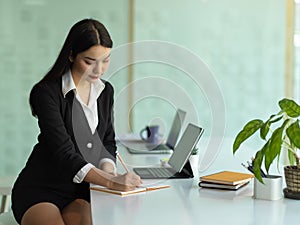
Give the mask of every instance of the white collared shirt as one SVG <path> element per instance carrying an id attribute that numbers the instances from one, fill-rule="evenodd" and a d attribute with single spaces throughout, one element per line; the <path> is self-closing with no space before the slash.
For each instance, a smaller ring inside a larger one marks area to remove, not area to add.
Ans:
<path id="1" fill-rule="evenodd" d="M 97 99 L 105 87 L 105 85 L 99 78 L 96 83 L 91 83 L 91 87 L 88 105 L 87 105 L 81 100 L 76 88 L 74 81 L 72 77 L 72 76 L 70 69 L 67 73 L 62 76 L 62 91 L 64 98 L 68 92 L 73 90 L 77 100 L 78 100 L 82 107 L 92 133 L 93 134 L 94 134 L 98 125 L 98 118 Z M 95 166 L 90 163 L 88 163 L 79 171 L 78 172 L 73 179 L 73 182 L 77 183 L 81 183 L 84 178 L 89 171 L 89 170 Z M 113 164 L 114 166 L 115 171 L 116 171 L 116 167 L 114 161 L 110 159 L 107 158 L 101 159 L 98 165 L 100 169 L 101 164 L 105 162 L 109 162 Z"/>
<path id="2" fill-rule="evenodd" d="M 65 97 L 68 92 L 72 90 L 73 90 L 77 99 L 80 103 L 82 106 L 83 110 L 88 122 L 91 131 L 93 135 L 95 131 L 98 124 L 98 117 L 97 102 L 97 98 L 98 98 L 105 87 L 105 85 L 99 78 L 96 83 L 91 83 L 91 87 L 88 105 L 85 104 L 81 99 L 76 89 L 76 87 L 71 74 L 71 73 L 70 69 L 66 74 L 63 75 L 62 80 L 62 90 L 64 97 Z"/>

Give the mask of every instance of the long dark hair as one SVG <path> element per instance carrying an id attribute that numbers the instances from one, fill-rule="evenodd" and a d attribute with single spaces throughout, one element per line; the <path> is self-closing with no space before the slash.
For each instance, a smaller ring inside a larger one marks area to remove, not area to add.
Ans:
<path id="1" fill-rule="evenodd" d="M 54 64 L 47 74 L 46 74 L 42 80 L 55 80 L 59 78 L 69 70 L 71 65 L 69 58 L 71 55 L 74 59 L 77 55 L 77 54 L 86 50 L 95 45 L 101 45 L 108 48 L 112 48 L 113 43 L 107 30 L 103 24 L 96 20 L 92 19 L 83 19 L 72 26 L 60 52 Z"/>

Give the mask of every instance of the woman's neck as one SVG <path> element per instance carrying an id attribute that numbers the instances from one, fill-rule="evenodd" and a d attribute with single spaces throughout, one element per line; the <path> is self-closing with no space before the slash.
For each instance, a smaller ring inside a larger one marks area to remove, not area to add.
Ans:
<path id="1" fill-rule="evenodd" d="M 84 79 L 80 78 L 74 74 L 74 76 L 72 73 L 73 80 L 76 87 L 77 92 L 81 100 L 87 105 L 88 105 L 90 93 L 91 83 Z"/>

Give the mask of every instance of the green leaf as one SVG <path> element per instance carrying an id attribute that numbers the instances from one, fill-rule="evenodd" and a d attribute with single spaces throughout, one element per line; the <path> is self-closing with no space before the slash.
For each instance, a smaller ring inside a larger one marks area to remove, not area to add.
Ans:
<path id="1" fill-rule="evenodd" d="M 264 140 L 265 140 L 270 128 L 270 122 L 268 119 L 268 121 L 264 123 L 260 129 L 260 137 Z"/>
<path id="2" fill-rule="evenodd" d="M 263 124 L 264 124 L 262 120 L 256 119 L 247 123 L 242 130 L 243 131 L 240 131 L 235 139 L 233 146 L 233 154 L 234 154 L 243 142 L 251 136 L 259 129 L 260 129 Z"/>
<path id="3" fill-rule="evenodd" d="M 294 154 L 293 152 L 289 150 L 288 153 L 288 157 L 290 164 L 291 165 L 295 165 L 295 161 L 296 163 L 295 159 Z"/>
<path id="4" fill-rule="evenodd" d="M 270 139 L 269 138 L 270 143 L 265 153 L 265 166 L 267 173 L 269 170 L 270 166 L 276 157 L 280 154 L 282 142 L 282 135 L 284 127 L 283 125 L 275 130 Z"/>
<path id="5" fill-rule="evenodd" d="M 295 118 L 295 117 L 299 117 L 300 115 L 300 107 L 295 101 L 288 99 L 285 98 L 280 101 L 279 100 L 279 105 L 282 110 L 289 116 Z"/>
<path id="6" fill-rule="evenodd" d="M 291 143 L 292 143 L 298 148 L 300 148 L 300 133 L 299 120 L 296 121 L 289 126 L 286 131 L 288 137 Z"/>
<path id="7" fill-rule="evenodd" d="M 265 151 L 261 150 L 257 152 L 254 159 L 253 164 L 253 169 L 254 175 L 262 184 L 263 182 L 261 174 L 261 169 L 260 171 L 262 163 L 264 154 L 264 152 Z"/>
<path id="8" fill-rule="evenodd" d="M 277 122 L 283 118 L 283 116 L 275 117 L 283 113 L 280 112 L 279 113 L 275 115 L 271 115 L 269 119 L 263 124 L 260 130 L 260 137 L 264 140 L 265 140 L 268 133 L 270 129 L 271 124 Z M 276 117 L 275 118 L 275 119 L 272 118 Z"/>
<path id="9" fill-rule="evenodd" d="M 279 116 L 281 117 L 276 118 L 273 120 L 272 121 L 270 117 L 270 123 L 274 123 L 277 122 L 283 118 L 283 116 Z M 282 114 L 281 112 L 280 114 Z"/>

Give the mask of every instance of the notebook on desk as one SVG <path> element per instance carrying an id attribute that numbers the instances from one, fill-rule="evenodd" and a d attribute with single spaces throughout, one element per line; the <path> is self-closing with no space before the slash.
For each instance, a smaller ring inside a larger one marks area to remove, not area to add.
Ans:
<path id="1" fill-rule="evenodd" d="M 184 120 L 186 115 L 186 112 L 180 109 L 177 109 L 175 116 L 172 123 L 170 131 L 167 138 L 166 143 L 162 143 L 157 145 L 150 144 L 145 142 L 133 144 L 128 145 L 127 148 L 130 153 L 139 154 L 149 154 L 168 153 L 172 153 L 177 142 L 181 129 Z"/>
<path id="2" fill-rule="evenodd" d="M 197 126 L 190 123 L 187 127 L 175 148 L 173 153 L 168 163 L 170 167 L 166 168 L 158 167 L 151 167 L 133 168 L 133 171 L 137 174 L 143 179 L 160 179 L 169 178 L 167 179 L 174 178 L 193 178 L 193 173 L 188 160 L 191 153 L 194 148 L 199 140 L 203 132 L 203 129 Z"/>

